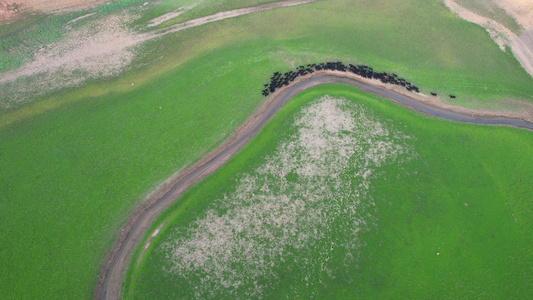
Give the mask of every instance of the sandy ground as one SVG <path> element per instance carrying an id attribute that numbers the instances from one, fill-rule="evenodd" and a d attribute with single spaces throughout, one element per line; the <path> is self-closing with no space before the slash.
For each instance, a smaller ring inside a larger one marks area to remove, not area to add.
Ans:
<path id="1" fill-rule="evenodd" d="M 506 51 L 506 47 L 510 47 L 513 53 L 524 69 L 533 77 L 533 41 L 531 37 L 533 30 L 531 27 L 533 24 L 533 1 L 527 0 L 498 0 L 498 4 L 502 6 L 525 30 L 519 37 L 503 25 L 492 19 L 482 16 L 463 7 L 452 0 L 444 0 L 445 5 L 453 12 L 463 19 L 470 22 L 477 24 L 485 28 L 489 33 L 492 38 L 499 46 L 502 51 Z"/>
<path id="2" fill-rule="evenodd" d="M 82 9 L 87 7 L 104 3 L 109 1 L 103 0 L 3 0 L 11 5 L 15 5 L 19 6 L 23 10 L 34 10 L 43 12 L 47 13 L 51 12 L 67 10 L 73 10 Z"/>
<path id="3" fill-rule="evenodd" d="M 533 1 L 529 0 L 495 0 L 495 3 L 505 10 L 510 16 L 514 18 L 519 25 L 526 30 L 533 30 Z"/>
<path id="4" fill-rule="evenodd" d="M 459 107 L 455 107 L 430 100 L 427 96 L 410 93 L 393 85 L 381 83 L 381 81 L 366 79 L 354 74 L 336 71 L 321 71 L 300 78 L 296 81 L 272 94 L 256 112 L 235 131 L 231 138 L 201 160 L 183 171 L 175 174 L 149 195 L 144 204 L 128 221 L 114 245 L 101 271 L 95 293 L 95 299 L 119 299 L 123 282 L 123 276 L 135 247 L 157 216 L 179 198 L 184 191 L 218 169 L 245 145 L 262 127 L 281 106 L 296 94 L 311 87 L 326 83 L 341 82 L 345 83 L 343 79 L 355 80 L 348 83 L 361 88 L 359 83 L 368 84 L 363 90 L 377 93 L 383 95 L 403 95 L 410 99 L 416 104 L 420 104 L 424 107 L 440 112 L 455 113 L 460 117 L 485 119 L 490 120 L 494 118 L 525 119 L 533 123 L 533 116 L 519 113 L 480 111 Z M 533 124 L 528 125 L 533 131 Z M 373 87 L 378 87 L 378 89 L 369 90 Z M 416 105 L 407 105 L 411 108 Z M 319 79 L 313 81 L 314 77 Z"/>
<path id="5" fill-rule="evenodd" d="M 0 0 L 0 24 L 4 22 L 7 22 L 15 18 L 16 15 L 20 12 L 20 8 L 16 5 L 11 4 L 3 0 Z"/>

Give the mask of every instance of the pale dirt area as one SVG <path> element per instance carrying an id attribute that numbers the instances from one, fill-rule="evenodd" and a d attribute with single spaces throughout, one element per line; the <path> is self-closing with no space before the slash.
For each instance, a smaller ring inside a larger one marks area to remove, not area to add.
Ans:
<path id="1" fill-rule="evenodd" d="M 502 51 L 506 51 L 506 47 L 510 47 L 513 53 L 524 69 L 533 77 L 533 43 L 529 37 L 529 33 L 527 31 L 519 37 L 506 27 L 496 21 L 473 12 L 461 6 L 452 0 L 444 0 L 445 5 L 453 12 L 457 14 L 461 18 L 465 20 L 479 25 L 485 28 L 492 38 L 499 46 Z M 529 19 L 528 18 L 532 16 L 533 11 L 528 11 L 526 9 L 524 14 L 519 16 L 517 15 L 515 19 L 520 24 L 529 24 Z M 521 3 L 522 0 L 510 0 L 508 1 L 500 1 L 500 3 Z"/>
<path id="2" fill-rule="evenodd" d="M 501 117 L 522 120 L 533 123 L 533 103 L 525 102 L 511 101 L 514 106 L 508 106 L 515 111 L 490 110 L 474 109 L 450 104 L 443 101 L 442 99 L 421 93 L 412 93 L 399 86 L 382 82 L 376 79 L 368 79 L 355 74 L 338 71 L 321 71 L 314 74 L 332 75 L 349 78 L 375 86 L 387 89 L 408 97 L 420 103 L 422 103 L 428 106 L 442 109 L 465 115 L 481 117 L 482 118 L 496 118 Z"/>
<path id="3" fill-rule="evenodd" d="M 136 46 L 145 41 L 146 37 L 125 26 L 136 18 L 127 12 L 100 17 L 92 18 L 90 14 L 74 19 L 66 27 L 66 33 L 62 39 L 36 51 L 32 60 L 25 63 L 19 68 L 5 72 L 0 77 L 0 88 L 3 93 L 0 105 L 6 108 L 23 103 L 31 102 L 37 96 L 52 92 L 63 88 L 79 86 L 89 79 L 104 78 L 118 75 L 130 65 L 135 55 Z M 73 22 L 78 22 L 83 19 L 88 19 L 80 29 L 74 30 L 70 27 Z"/>
<path id="4" fill-rule="evenodd" d="M 33 60 L 15 71 L 4 74 L 0 80 L 0 83 L 13 81 L 20 77 L 26 77 L 45 73 L 54 76 L 60 75 L 69 78 L 75 83 L 86 78 L 103 77 L 115 75 L 132 61 L 134 53 L 130 49 L 145 40 L 143 36 L 136 33 L 123 25 L 133 20 L 129 14 L 116 14 L 105 18 L 93 21 L 79 30 L 69 32 L 65 37 L 64 41 L 55 43 L 37 51 Z M 91 15 L 85 15 L 70 22 L 74 22 Z M 84 73 L 85 76 L 77 76 L 75 72 Z"/>
<path id="5" fill-rule="evenodd" d="M 108 2 L 110 0 L 2 0 L 10 5 L 14 5 L 18 6 L 22 10 L 30 10 L 39 11 L 47 13 L 68 10 L 78 10 Z"/>
<path id="6" fill-rule="evenodd" d="M 168 27 L 155 32 L 153 37 L 157 37 L 171 33 L 202 25 L 213 22 L 236 17 L 244 15 L 273 9 L 278 8 L 294 6 L 319 1 L 317 0 L 290 0 L 288 1 L 283 1 L 264 4 L 251 7 L 242 8 L 229 11 L 222 12 L 212 15 L 195 19 L 178 24 L 174 25 Z"/>
<path id="7" fill-rule="evenodd" d="M 179 9 L 165 14 L 151 20 L 147 27 L 153 27 L 161 24 L 167 21 L 177 17 L 191 9 L 195 7 L 197 5 L 195 4 L 196 5 L 192 5 L 185 7 L 183 7 Z"/>
<path id="8" fill-rule="evenodd" d="M 14 105 L 30 102 L 36 97 L 62 88 L 79 86 L 89 79 L 102 78 L 116 76 L 130 67 L 138 46 L 147 41 L 172 33 L 213 22 L 244 15 L 279 8 L 293 6 L 313 2 L 317 0 L 289 0 L 228 11 L 192 20 L 165 28 L 145 33 L 140 33 L 132 29 L 129 25 L 139 17 L 135 12 L 125 11 L 120 13 L 102 17 L 93 17 L 90 13 L 72 20 L 70 24 L 87 18 L 86 23 L 81 29 L 73 30 L 67 25 L 67 32 L 63 39 L 36 51 L 34 58 L 15 70 L 4 72 L 0 78 L 0 88 L 3 92 L 0 105 L 7 109 Z M 175 16 L 175 14 L 167 14 L 151 20 L 147 26 L 154 26 Z M 32 84 L 17 84 L 19 79 L 24 79 Z M 189 6 L 178 12 L 193 8 Z"/>
<path id="9" fill-rule="evenodd" d="M 7 22 L 15 18 L 16 15 L 20 12 L 20 8 L 16 5 L 10 4 L 10 3 L 3 0 L 0 0 L 0 24 L 4 23 L 2 22 Z"/>
<path id="10" fill-rule="evenodd" d="M 375 203 L 368 191 L 379 167 L 385 165 L 400 165 L 412 158 L 411 147 L 405 145 L 405 139 L 411 138 L 400 132 L 391 124 L 383 123 L 370 111 L 342 98 L 324 97 L 315 100 L 296 114 L 296 119 L 288 130 L 297 132 L 282 140 L 272 155 L 264 158 L 264 162 L 250 173 L 239 174 L 235 179 L 238 183 L 235 189 L 219 199 L 213 199 L 209 211 L 190 225 L 176 232 L 170 232 L 171 239 L 155 251 L 162 251 L 168 259 L 162 270 L 193 289 L 195 298 L 223 298 L 227 296 L 260 298 L 268 283 L 277 281 L 276 268 L 281 267 L 284 261 L 293 261 L 296 268 L 302 268 L 299 275 L 309 288 L 320 284 L 321 280 L 333 278 L 338 270 L 327 261 L 333 253 L 339 251 L 347 253 L 343 260 L 346 266 L 355 267 L 361 244 L 358 240 L 358 231 L 374 230 L 376 225 L 372 216 Z M 298 174 L 297 182 L 289 182 L 286 177 L 292 173 Z M 298 291 L 294 290 L 287 297 L 296 299 Z M 232 290 L 231 295 L 227 294 L 228 288 Z M 216 210 L 225 211 L 221 215 Z"/>
<path id="11" fill-rule="evenodd" d="M 533 1 L 529 0 L 495 0 L 495 3 L 506 11 L 510 16 L 514 18 L 519 25 L 526 30 L 533 30 Z"/>

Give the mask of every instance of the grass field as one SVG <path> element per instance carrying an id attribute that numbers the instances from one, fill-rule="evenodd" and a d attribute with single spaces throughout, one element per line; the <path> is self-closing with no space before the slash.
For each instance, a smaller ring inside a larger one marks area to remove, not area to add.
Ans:
<path id="1" fill-rule="evenodd" d="M 44 295 L 56 298 L 87 298 L 92 294 L 99 268 L 120 227 L 149 191 L 175 171 L 196 160 L 219 143 L 254 110 L 261 101 L 260 89 L 274 71 L 289 71 L 293 65 L 339 59 L 348 62 L 368 64 L 381 71 L 394 72 L 419 86 L 423 92 L 454 93 L 459 104 L 478 107 L 498 106 L 498 99 L 520 99 L 530 102 L 533 98 L 533 81 L 512 56 L 500 51 L 483 29 L 455 18 L 440 3 L 412 0 L 391 6 L 387 1 L 355 2 L 339 1 L 319 2 L 226 20 L 166 36 L 143 44 L 129 68 L 116 78 L 92 79 L 86 85 L 30 99 L 23 105 L 1 112 L 0 121 L 0 265 L 5 272 L 0 273 L 0 298 L 38 298 Z M 33 19 L 1 31 L 2 44 L 0 51 L 17 52 L 18 40 L 28 39 L 28 50 L 61 38 L 60 28 L 67 18 L 38 16 Z M 2 52 L 2 69 L 15 68 L 19 62 Z M 35 29 L 36 24 L 46 24 L 44 32 L 32 40 L 33 31 L 25 32 L 26 27 Z M 508 204 L 518 216 L 526 202 Z M 223 2 L 222 9 L 236 8 L 241 2 Z M 206 7 L 198 11 L 199 15 L 215 12 Z M 519 182 L 514 182 L 522 192 L 531 192 Z M 102 10 L 101 15 L 115 13 L 111 7 Z"/>
<path id="2" fill-rule="evenodd" d="M 522 100 L 528 102 L 533 96 L 532 79 L 520 66 L 510 53 L 502 53 L 481 27 L 460 20 L 454 16 L 438 1 L 421 3 L 415 0 L 407 1 L 397 8 L 386 1 L 368 3 L 363 1 L 349 4 L 342 0 L 320 2 L 255 14 L 218 22 L 175 34 L 166 38 L 149 41 L 135 48 L 135 57 L 121 74 L 122 79 L 132 73 L 137 78 L 152 79 L 184 62 L 204 53 L 242 42 L 265 42 L 273 47 L 280 59 L 290 62 L 299 60 L 313 62 L 324 57 L 332 59 L 337 58 L 371 65 L 375 68 L 395 72 L 423 87 L 423 92 L 433 91 L 445 96 L 449 94 L 459 95 L 455 104 L 481 108 L 518 109 L 508 102 L 501 104 L 498 100 Z M 34 29 L 3 37 L 1 44 L 5 50 L 6 65 L 17 65 L 17 61 L 9 58 L 18 52 L 27 52 L 40 42 L 33 41 Z M 16 84 L 6 83 L 1 86 L 10 92 L 4 94 L 2 101 L 3 112 L 14 110 L 22 105 L 12 102 L 24 92 L 29 95 L 40 94 L 42 90 L 30 91 L 21 90 L 16 86 L 39 86 L 40 76 L 33 76 L 27 80 L 21 79 Z M 148 20 L 140 17 L 127 26 L 132 39 L 136 36 L 135 32 L 145 32 Z M 150 16 L 158 7 L 139 11 L 135 6 L 129 12 Z M 203 8 L 216 7 L 206 5 L 188 11 L 204 15 Z M 120 92 L 120 87 L 112 80 L 106 77 L 104 81 L 111 81 L 110 88 Z M 221 7 L 228 10 L 237 6 L 237 2 L 228 2 Z M 30 46 L 20 50 L 16 44 L 22 40 Z M 61 22 L 52 20 L 47 22 L 58 26 L 67 21 L 64 16 Z M 51 29 L 42 34 L 46 36 L 61 34 Z M 21 99 L 24 104 L 35 100 Z M 83 74 L 82 70 L 72 76 Z M 97 14 L 94 18 L 105 18 Z M 190 17 L 182 15 L 184 21 Z M 9 104 L 7 111 L 5 101 Z"/>
<path id="3" fill-rule="evenodd" d="M 505 10 L 492 1 L 486 0 L 458 0 L 455 2 L 462 6 L 482 16 L 487 17 L 496 21 L 503 25 L 518 35 L 521 33 L 522 29 L 518 23 L 510 16 L 505 12 Z"/>
<path id="4" fill-rule="evenodd" d="M 527 202 L 533 196 L 532 183 L 533 133 L 524 130 L 460 124 L 424 117 L 382 99 L 342 85 L 315 87 L 297 96 L 236 156 L 224 167 L 185 194 L 153 227 L 167 221 L 139 266 L 137 252 L 127 277 L 126 298 L 208 298 L 261 297 L 277 299 L 282 297 L 353 298 L 522 298 L 528 295 L 533 283 L 527 274 L 532 266 L 531 217 L 533 210 Z M 348 99 L 337 103 L 336 112 L 322 102 L 325 94 L 334 99 Z"/>

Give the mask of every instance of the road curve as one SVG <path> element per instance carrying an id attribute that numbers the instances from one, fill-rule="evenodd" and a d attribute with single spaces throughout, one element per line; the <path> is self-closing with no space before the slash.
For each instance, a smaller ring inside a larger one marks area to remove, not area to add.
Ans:
<path id="1" fill-rule="evenodd" d="M 301 79 L 273 94 L 261 109 L 253 114 L 246 122 L 237 129 L 231 138 L 201 160 L 156 190 L 147 200 L 144 206 L 139 209 L 129 220 L 112 249 L 101 271 L 95 292 L 95 299 L 120 299 L 123 283 L 123 276 L 133 253 L 138 243 L 157 216 L 177 200 L 184 191 L 218 169 L 246 144 L 287 101 L 302 91 L 321 84 L 341 83 L 357 87 L 363 91 L 379 95 L 424 114 L 459 122 L 493 125 L 504 125 L 533 130 L 533 124 L 523 120 L 504 117 L 489 117 L 452 111 L 437 107 L 421 102 L 392 90 L 372 85 L 347 74 L 340 73 L 333 75 L 323 72 L 317 72 Z"/>

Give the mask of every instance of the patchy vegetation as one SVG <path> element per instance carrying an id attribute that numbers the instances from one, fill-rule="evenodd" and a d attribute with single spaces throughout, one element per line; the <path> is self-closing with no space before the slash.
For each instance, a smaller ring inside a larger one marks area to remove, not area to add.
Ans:
<path id="1" fill-rule="evenodd" d="M 75 53 L 92 46 L 68 40 L 104 20 L 116 20 L 110 28 L 127 37 L 153 30 L 161 30 L 196 17 L 253 4 L 248 1 L 209 1 L 157 26 L 147 27 L 153 19 L 183 7 L 184 1 L 149 2 L 124 0 L 92 10 L 54 15 L 35 15 L 0 28 L 0 78 L 32 63 L 34 57 L 48 57 L 53 63 L 52 73 L 66 71 L 74 76 L 58 76 L 68 86 L 84 74 L 96 75 L 89 80 L 59 91 L 52 91 L 40 96 L 43 80 L 55 84 L 46 73 L 19 78 L 0 87 L 0 151 L 0 245 L 0 265 L 11 271 L 0 274 L 0 298 L 38 298 L 44 295 L 53 298 L 91 298 L 100 266 L 120 227 L 149 191 L 168 176 L 199 157 L 219 143 L 251 113 L 262 100 L 258 87 L 275 71 L 319 61 L 348 61 L 395 73 L 420 87 L 421 92 L 458 95 L 457 105 L 523 110 L 516 100 L 530 103 L 533 95 L 533 81 L 520 67 L 515 58 L 499 50 L 483 29 L 455 18 L 439 1 L 410 0 L 399 3 L 382 0 L 375 1 L 331 0 L 243 16 L 188 29 L 145 42 L 137 49 L 125 47 L 125 57 L 112 52 L 95 60 L 80 57 L 69 61 L 75 64 L 83 63 L 88 69 L 71 68 L 60 64 L 72 49 Z M 91 71 L 95 62 L 108 63 L 114 57 L 119 59 L 112 69 L 102 71 L 101 77 Z M 470 148 L 461 148 L 461 152 L 478 153 L 486 146 L 481 142 Z M 524 148 L 528 137 L 509 142 L 502 132 L 501 140 Z M 21 104 L 10 102 L 20 97 L 15 88 L 29 95 Z M 446 137 L 449 143 L 465 144 L 451 134 Z M 508 153 L 499 158 L 512 164 L 514 160 Z M 447 146 L 434 139 L 430 142 L 447 150 Z M 101 45 L 110 39 L 96 38 L 95 44 Z M 100 37 L 101 29 L 96 26 L 92 32 Z M 121 18 L 125 12 L 132 12 L 132 18 Z M 507 105 L 499 104 L 499 99 L 508 99 Z M 512 210 L 520 221 L 519 208 Z M 229 182 L 219 182 L 219 187 L 227 187 Z M 130 64 L 124 68 L 121 58 Z M 523 202 L 518 207 L 529 207 Z"/>
<path id="2" fill-rule="evenodd" d="M 309 289 L 303 295 L 296 287 L 286 296 L 295 297 L 314 294 L 321 287 L 321 283 L 334 280 L 340 268 L 357 268 L 360 248 L 364 243 L 358 239 L 359 230 L 368 231 L 375 226 L 373 212 L 375 204 L 369 192 L 377 169 L 384 165 L 403 164 L 415 155 L 403 141 L 411 138 L 381 122 L 367 109 L 344 99 L 325 96 L 312 102 L 296 114 L 294 122 L 287 130 L 295 133 L 282 139 L 271 153 L 260 159 L 261 163 L 252 172 L 241 173 L 228 181 L 235 181 L 235 189 L 212 202 L 207 211 L 190 224 L 176 229 L 158 251 L 168 259 L 164 268 L 175 281 L 174 288 L 180 291 L 178 295 L 187 298 L 262 297 L 272 293 L 272 283 L 279 282 L 282 272 L 298 272 L 297 279 Z"/>
<path id="3" fill-rule="evenodd" d="M 170 258 L 165 271 L 174 274 L 180 288 L 180 296 L 187 298 L 261 297 L 278 278 L 280 269 L 300 270 L 299 280 L 303 280 L 310 290 L 318 289 L 323 280 L 332 281 L 338 271 L 337 261 L 343 261 L 345 267 L 356 267 L 361 242 L 358 238 L 359 230 L 371 230 L 374 225 L 372 214 L 374 204 L 368 192 L 376 169 L 384 164 L 395 164 L 408 153 L 408 148 L 400 141 L 406 137 L 376 120 L 372 114 L 352 102 L 326 96 L 310 104 L 299 113 L 293 126 L 296 134 L 280 142 L 274 153 L 265 158 L 264 163 L 250 173 L 241 174 L 236 177 L 237 185 L 234 191 L 215 201 L 208 211 L 188 227 L 180 228 L 172 236 L 176 239 L 162 245 L 162 251 Z M 303 296 L 295 289 L 288 297 Z"/>
<path id="4" fill-rule="evenodd" d="M 533 142 L 533 133 L 524 130 L 460 124 L 423 117 L 382 99 L 341 84 L 311 88 L 292 99 L 254 139 L 222 169 L 188 192 L 153 227 L 167 221 L 139 264 L 133 264 L 128 274 L 125 292 L 126 298 L 151 297 L 165 299 L 171 297 L 198 298 L 260 297 L 277 299 L 285 297 L 343 298 L 403 295 L 407 298 L 425 298 L 435 294 L 452 298 L 465 294 L 499 296 L 508 295 L 519 297 L 527 294 L 533 283 L 521 275 L 531 267 L 531 240 L 522 238 L 528 229 L 518 222 L 527 222 L 531 207 L 517 216 L 517 207 L 523 207 L 523 193 L 531 196 L 529 166 L 523 166 L 524 159 L 533 155 L 528 145 Z M 524 180 L 519 192 L 508 195 L 507 183 L 516 187 L 518 178 Z M 462 287 L 456 285 L 470 279 L 470 284 Z M 507 157 L 506 151 L 512 151 L 516 157 Z M 507 261 L 510 255 L 516 259 L 512 262 Z M 494 137 L 503 142 L 494 144 Z"/>
<path id="5" fill-rule="evenodd" d="M 383 83 L 388 83 L 405 87 L 409 91 L 420 92 L 418 87 L 402 78 L 399 78 L 395 73 L 391 74 L 384 72 L 375 72 L 372 67 L 364 65 L 356 65 L 350 64 L 347 66 L 340 62 L 325 62 L 327 63 L 312 64 L 308 64 L 305 66 L 298 66 L 295 71 L 289 71 L 282 74 L 276 71 L 270 79 L 271 79 L 270 83 L 263 85 L 266 87 L 262 92 L 262 96 L 267 96 L 272 93 L 277 89 L 288 85 L 300 76 L 303 76 L 314 73 L 315 71 L 326 70 L 348 72 L 362 76 L 363 78 L 380 80 Z"/>

